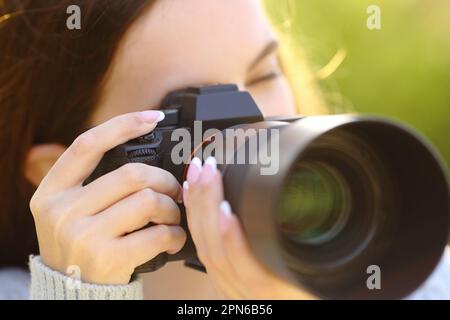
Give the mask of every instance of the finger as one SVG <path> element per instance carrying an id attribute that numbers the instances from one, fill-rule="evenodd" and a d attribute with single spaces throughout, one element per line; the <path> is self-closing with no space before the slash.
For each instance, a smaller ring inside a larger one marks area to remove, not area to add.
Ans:
<path id="1" fill-rule="evenodd" d="M 184 184 L 184 203 L 186 207 L 187 220 L 189 229 L 197 250 L 200 260 L 204 260 L 204 256 L 207 251 L 207 243 L 209 240 L 204 236 L 203 228 L 202 213 L 206 214 L 207 212 L 201 207 L 205 201 L 209 201 L 209 190 L 202 194 L 202 190 L 195 185 L 201 176 L 202 168 L 201 160 L 196 157 L 192 160 L 188 169 L 186 182 Z M 205 261 L 201 261 L 203 262 L 205 265 Z"/>
<path id="2" fill-rule="evenodd" d="M 187 203 L 188 199 L 188 188 L 189 182 L 192 184 L 197 181 L 200 175 L 200 173 L 202 169 L 202 163 L 200 159 L 196 157 L 194 157 L 191 162 L 189 166 L 187 174 L 186 179 L 183 184 L 183 195 L 182 193 L 183 199 L 183 203 Z"/>
<path id="3" fill-rule="evenodd" d="M 187 178 L 189 186 L 187 192 L 188 201 L 186 205 L 189 228 L 196 246 L 199 257 L 202 262 L 211 276 L 224 293 L 229 297 L 242 297 L 241 293 L 237 290 L 239 286 L 236 282 L 236 277 L 224 250 L 219 227 L 219 208 L 220 204 L 223 200 L 223 187 L 220 172 L 217 171 L 215 158 L 210 157 L 205 161 L 205 165 L 201 168 L 200 172 L 195 172 L 199 169 L 197 165 L 190 166 Z M 193 181 L 192 177 L 197 177 Z"/>
<path id="4" fill-rule="evenodd" d="M 200 175 L 202 168 L 202 163 L 201 161 L 198 157 L 194 157 L 192 160 L 187 173 L 187 181 L 192 184 L 196 182 L 200 176 Z M 190 167 L 193 166 L 193 168 Z"/>
<path id="5" fill-rule="evenodd" d="M 140 163 L 128 163 L 121 167 L 100 177 L 82 188 L 81 195 L 77 204 L 82 212 L 87 215 L 96 213 L 108 207 L 121 199 L 142 189 L 149 188 L 158 193 L 165 194 L 177 201 L 181 196 L 181 187 L 175 177 L 167 171 L 160 168 Z"/>
<path id="6" fill-rule="evenodd" d="M 221 204 L 221 208 L 219 216 L 220 224 L 220 233 L 224 246 L 224 250 L 230 261 L 235 274 L 238 274 L 242 283 L 259 283 L 265 280 L 271 276 L 270 272 L 265 268 L 261 264 L 254 255 L 249 246 L 241 227 L 237 216 L 232 213 L 229 203 L 225 201 Z"/>
<path id="7" fill-rule="evenodd" d="M 180 226 L 155 225 L 132 233 L 118 239 L 118 245 L 117 249 L 119 254 L 121 254 L 128 259 L 134 268 L 152 259 L 162 252 L 166 252 L 170 254 L 176 253 L 182 249 L 186 240 L 186 233 Z"/>
<path id="8" fill-rule="evenodd" d="M 164 114 L 159 111 L 145 111 L 126 114 L 118 116 L 85 132 L 79 136 L 74 141 L 57 161 L 42 182 L 42 188 L 53 190 L 60 190 L 79 185 L 91 174 L 105 152 L 120 144 L 149 132 L 155 128 L 158 122 L 164 118 Z"/>
<path id="9" fill-rule="evenodd" d="M 199 223 L 191 218 L 192 216 L 190 210 L 189 189 L 189 182 L 193 185 L 200 175 L 202 168 L 201 160 L 195 157 L 191 162 L 188 169 L 187 176 L 187 180 L 183 184 L 183 201 L 186 208 L 186 215 L 188 227 L 196 248 L 197 253 L 205 250 L 203 248 L 205 241 L 202 234 Z"/>
<path id="10" fill-rule="evenodd" d="M 178 225 L 180 222 L 180 212 L 178 206 L 171 198 L 166 195 L 159 193 L 147 188 L 139 191 L 118 202 L 102 212 L 92 217 L 94 225 L 96 223 L 106 229 L 108 234 L 112 237 L 122 236 L 144 227 L 151 222 L 155 224 Z"/>
<path id="11" fill-rule="evenodd" d="M 220 263 L 216 258 L 225 258 L 220 256 L 224 253 L 222 246 L 219 229 L 219 223 L 218 219 L 219 215 L 218 209 L 220 204 L 223 199 L 223 192 L 221 176 L 217 169 L 216 163 L 214 158 L 211 157 L 206 160 L 205 164 L 200 171 L 196 180 L 192 181 L 189 176 L 195 175 L 197 165 L 189 168 L 188 177 L 189 188 L 188 193 L 189 200 L 187 204 L 188 212 L 188 219 L 190 219 L 193 229 L 192 233 L 198 233 L 200 238 L 204 239 L 199 255 L 205 259 L 212 260 Z"/>

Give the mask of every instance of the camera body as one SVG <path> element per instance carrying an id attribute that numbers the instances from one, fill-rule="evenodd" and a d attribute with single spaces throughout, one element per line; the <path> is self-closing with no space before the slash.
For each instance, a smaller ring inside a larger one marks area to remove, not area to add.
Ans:
<path id="1" fill-rule="evenodd" d="M 265 121 L 262 113 L 248 92 L 240 91 L 235 84 L 224 84 L 224 85 L 198 86 L 172 92 L 164 98 L 161 104 L 161 111 L 165 112 L 165 117 L 152 132 L 127 142 L 112 149 L 107 152 L 100 163 L 85 183 L 86 184 L 105 174 L 118 168 L 128 163 L 142 163 L 152 166 L 159 167 L 171 173 L 182 184 L 185 179 L 188 164 L 195 154 L 195 150 L 204 143 L 203 133 L 209 129 L 223 130 L 238 125 Z M 191 236 L 189 234 L 185 245 L 181 251 L 174 255 L 162 254 L 136 269 L 137 273 L 154 271 L 162 267 L 168 260 L 185 260 L 186 265 L 204 272 L 204 268 L 197 258 Z M 191 134 L 190 148 L 189 153 L 180 155 L 183 161 L 179 163 L 175 163 L 172 158 L 173 147 L 179 142 L 172 139 L 173 132 L 178 129 L 184 129 Z M 180 204 L 181 218 L 181 226 L 187 231 L 187 225 L 184 205 Z M 279 118 L 273 119 L 291 121 L 299 117 L 285 118 Z M 200 132 L 193 127 L 196 122 L 201 124 Z"/>

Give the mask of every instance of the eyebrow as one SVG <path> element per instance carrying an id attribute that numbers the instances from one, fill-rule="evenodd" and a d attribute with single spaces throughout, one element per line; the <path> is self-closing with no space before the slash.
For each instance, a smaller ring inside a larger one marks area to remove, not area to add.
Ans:
<path id="1" fill-rule="evenodd" d="M 278 41 L 274 40 L 272 40 L 265 45 L 265 46 L 256 57 L 250 65 L 248 69 L 248 70 L 252 70 L 254 68 L 265 58 L 272 53 L 278 49 L 279 45 Z"/>

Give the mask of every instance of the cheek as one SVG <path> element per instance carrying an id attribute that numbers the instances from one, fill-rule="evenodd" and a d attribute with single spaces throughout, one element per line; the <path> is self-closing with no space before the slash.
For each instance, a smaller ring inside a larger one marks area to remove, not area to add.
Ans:
<path id="1" fill-rule="evenodd" d="M 252 95 L 261 110 L 265 116 L 290 115 L 295 115 L 297 112 L 293 94 L 285 78 L 282 77 L 273 81 L 269 81 L 265 84 L 260 84 L 257 89 L 253 89 L 249 88 L 247 89 Z"/>

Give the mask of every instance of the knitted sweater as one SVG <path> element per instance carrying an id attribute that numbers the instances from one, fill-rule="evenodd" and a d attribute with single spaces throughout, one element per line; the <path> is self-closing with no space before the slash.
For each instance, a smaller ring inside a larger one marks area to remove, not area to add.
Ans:
<path id="1" fill-rule="evenodd" d="M 79 282 L 73 280 L 67 276 L 51 269 L 43 264 L 39 256 L 31 256 L 29 262 L 31 273 L 31 286 L 30 283 L 30 274 L 21 269 L 0 269 L 0 299 L 104 299 L 142 299 L 143 288 L 141 279 L 134 280 L 127 285 L 99 285 Z M 450 248 L 447 248 L 440 262 L 434 271 L 423 285 L 405 299 L 446 299 L 450 300 Z"/>
<path id="2" fill-rule="evenodd" d="M 143 288 L 141 279 L 134 280 L 127 285 L 101 285 L 86 283 L 71 278 L 46 266 L 41 260 L 39 256 L 30 256 L 30 260 L 29 264 L 31 273 L 31 278 L 30 299 L 41 299 L 74 300 L 105 300 L 142 299 Z"/>

